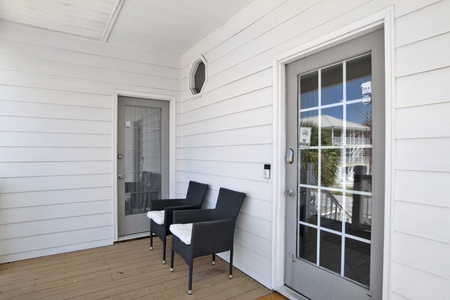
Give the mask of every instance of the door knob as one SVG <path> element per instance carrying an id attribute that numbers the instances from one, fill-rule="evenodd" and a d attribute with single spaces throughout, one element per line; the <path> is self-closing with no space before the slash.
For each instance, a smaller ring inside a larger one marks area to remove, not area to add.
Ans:
<path id="1" fill-rule="evenodd" d="M 118 176 L 118 179 L 123 179 L 126 177 L 122 174 L 118 174 L 117 178 Z"/>
<path id="2" fill-rule="evenodd" d="M 296 195 L 293 189 L 291 188 L 287 189 L 284 193 L 286 193 L 284 194 L 290 197 L 295 197 Z"/>

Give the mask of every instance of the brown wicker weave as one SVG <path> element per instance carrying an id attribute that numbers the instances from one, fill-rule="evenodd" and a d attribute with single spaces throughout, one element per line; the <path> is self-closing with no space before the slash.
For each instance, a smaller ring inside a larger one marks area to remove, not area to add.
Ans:
<path id="1" fill-rule="evenodd" d="M 207 191 L 209 185 L 200 183 L 190 180 L 187 192 L 186 198 L 172 199 L 168 199 L 150 200 L 150 211 L 164 210 L 164 224 L 160 225 L 151 220 L 150 221 L 150 249 L 153 250 L 153 234 L 156 234 L 163 241 L 163 264 L 165 264 L 166 258 L 166 237 L 171 234 L 169 227 L 172 223 L 173 215 L 173 210 L 200 209 Z"/>
<path id="2" fill-rule="evenodd" d="M 215 260 L 215 254 L 230 250 L 229 278 L 232 278 L 234 232 L 236 221 L 239 211 L 246 196 L 245 193 L 238 192 L 223 188 L 220 188 L 218 197 L 215 209 L 206 209 L 183 211 L 173 211 L 173 223 L 193 223 L 191 239 L 191 244 L 188 245 L 183 242 L 174 234 L 172 238 L 172 245 L 170 269 L 173 272 L 174 258 L 174 252 L 178 252 L 189 266 L 189 272 L 188 293 L 192 294 L 192 284 L 193 262 L 194 258 L 206 255 L 212 255 L 213 265 Z"/>

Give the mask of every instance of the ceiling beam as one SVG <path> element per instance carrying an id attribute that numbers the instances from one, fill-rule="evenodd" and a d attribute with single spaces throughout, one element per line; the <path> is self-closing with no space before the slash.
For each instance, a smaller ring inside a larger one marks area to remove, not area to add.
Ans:
<path id="1" fill-rule="evenodd" d="M 118 0 L 111 14 L 110 18 L 104 31 L 102 36 L 101 41 L 107 43 L 108 40 L 110 35 L 118 16 L 119 15 L 122 8 L 125 0 Z"/>

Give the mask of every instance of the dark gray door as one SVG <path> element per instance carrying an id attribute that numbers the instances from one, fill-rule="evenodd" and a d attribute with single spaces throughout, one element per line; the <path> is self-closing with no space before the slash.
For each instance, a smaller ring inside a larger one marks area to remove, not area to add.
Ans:
<path id="1" fill-rule="evenodd" d="M 147 232 L 149 232 L 149 221 L 146 215 L 149 209 L 149 199 L 160 199 L 168 195 L 168 175 L 169 106 L 168 102 L 164 101 L 125 97 L 118 97 L 118 152 L 117 162 L 118 174 L 117 182 L 118 192 L 118 231 L 120 237 Z"/>
<path id="2" fill-rule="evenodd" d="M 295 160 L 286 164 L 287 175 L 286 197 L 287 217 L 286 271 L 285 280 L 288 286 L 311 299 L 381 299 L 382 286 L 384 186 L 384 130 L 384 60 L 383 31 L 379 30 L 289 64 L 286 69 L 287 87 L 287 146 L 295 155 Z"/>

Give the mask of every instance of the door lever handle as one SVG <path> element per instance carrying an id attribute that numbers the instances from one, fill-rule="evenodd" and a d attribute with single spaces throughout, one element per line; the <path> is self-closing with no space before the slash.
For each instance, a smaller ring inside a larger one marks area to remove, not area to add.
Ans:
<path id="1" fill-rule="evenodd" d="M 126 177 L 122 174 L 118 174 L 117 178 L 118 176 L 118 179 L 123 179 Z"/>

